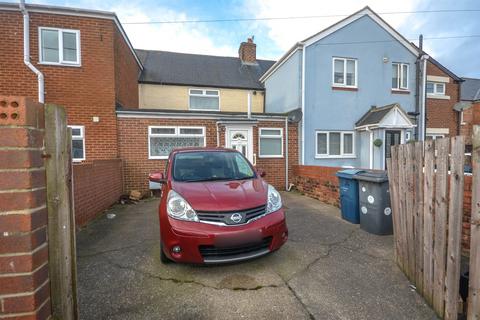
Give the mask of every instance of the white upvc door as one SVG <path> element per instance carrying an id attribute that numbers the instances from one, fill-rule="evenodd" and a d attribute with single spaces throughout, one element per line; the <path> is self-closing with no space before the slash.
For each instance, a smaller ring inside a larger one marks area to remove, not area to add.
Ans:
<path id="1" fill-rule="evenodd" d="M 226 127 L 226 147 L 234 149 L 244 154 L 247 159 L 254 165 L 253 144 L 253 131 L 251 126 L 246 126 L 242 127 Z"/>

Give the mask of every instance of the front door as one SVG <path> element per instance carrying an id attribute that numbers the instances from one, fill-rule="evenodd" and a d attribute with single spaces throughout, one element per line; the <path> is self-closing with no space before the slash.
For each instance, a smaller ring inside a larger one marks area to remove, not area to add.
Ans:
<path id="1" fill-rule="evenodd" d="M 396 145 L 401 143 L 401 131 L 399 130 L 386 130 L 385 133 L 385 159 L 390 158 L 391 156 L 391 146 Z M 386 160 L 385 163 L 385 170 L 386 168 Z"/>
<path id="2" fill-rule="evenodd" d="M 252 128 L 250 126 L 245 128 L 227 128 L 226 141 L 226 147 L 234 149 L 240 152 L 253 164 Z"/>

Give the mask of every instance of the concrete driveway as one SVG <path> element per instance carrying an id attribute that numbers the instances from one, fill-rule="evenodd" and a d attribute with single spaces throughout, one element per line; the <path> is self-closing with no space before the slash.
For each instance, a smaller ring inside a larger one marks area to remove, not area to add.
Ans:
<path id="1" fill-rule="evenodd" d="M 409 283 L 392 261 L 392 237 L 371 235 L 340 219 L 338 209 L 297 194 L 283 193 L 290 235 L 289 242 L 278 251 L 260 259 L 235 265 L 208 267 L 172 264 L 163 266 L 159 260 L 159 237 L 157 211 L 158 200 L 148 200 L 135 205 L 116 206 L 109 211 L 117 216 L 111 220 L 103 216 L 78 233 L 78 281 L 81 319 L 434 319 L 435 315 L 418 294 L 410 288 Z"/>

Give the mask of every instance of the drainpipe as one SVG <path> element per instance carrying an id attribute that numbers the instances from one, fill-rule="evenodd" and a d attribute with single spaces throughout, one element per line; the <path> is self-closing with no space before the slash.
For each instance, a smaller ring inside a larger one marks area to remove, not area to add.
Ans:
<path id="1" fill-rule="evenodd" d="M 289 186 L 289 160 L 288 153 L 289 155 L 288 138 L 288 117 L 286 117 L 285 120 L 285 187 L 288 192 Z"/>
<path id="2" fill-rule="evenodd" d="M 20 0 L 20 9 L 23 15 L 23 29 L 24 37 L 23 35 L 24 45 L 24 64 L 32 71 L 37 75 L 38 83 L 38 100 L 40 103 L 44 103 L 44 77 L 40 70 L 39 70 L 30 62 L 29 31 L 29 15 L 27 10 L 25 6 L 25 0 Z"/>
<path id="3" fill-rule="evenodd" d="M 416 69 L 415 80 L 416 85 L 415 88 L 415 110 L 417 123 L 417 127 L 415 129 L 415 138 L 420 141 L 421 134 L 420 133 L 420 124 L 418 123 L 422 121 L 422 116 L 420 111 L 421 107 L 421 81 L 420 83 L 421 77 L 421 59 L 423 52 L 423 35 L 419 35 L 419 54 L 417 57 L 415 65 Z"/>
<path id="4" fill-rule="evenodd" d="M 422 127 L 420 133 L 420 141 L 424 141 L 425 139 L 426 127 L 426 89 L 427 67 L 427 61 L 429 57 L 429 56 L 425 54 L 420 58 L 423 62 L 422 78 L 422 87 L 421 108 L 421 119 Z"/>
<path id="5" fill-rule="evenodd" d="M 367 127 L 366 129 L 369 133 L 369 142 L 370 148 L 369 146 L 370 151 L 369 164 L 369 168 L 372 169 L 373 169 L 373 159 L 374 155 L 373 144 L 373 131 L 369 128 Z"/>
<path id="6" fill-rule="evenodd" d="M 250 90 L 247 95 L 247 115 L 248 119 L 251 119 L 251 113 L 252 97 L 252 93 Z"/>

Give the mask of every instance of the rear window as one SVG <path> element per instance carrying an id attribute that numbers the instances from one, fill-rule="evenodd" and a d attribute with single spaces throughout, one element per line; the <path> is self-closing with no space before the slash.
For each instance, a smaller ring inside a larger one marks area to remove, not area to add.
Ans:
<path id="1" fill-rule="evenodd" d="M 241 180 L 255 178 L 255 173 L 251 165 L 243 155 L 237 152 L 207 151 L 193 152 L 182 152 L 175 155 L 173 163 L 173 179 L 176 181 L 185 182 L 216 181 Z"/>

